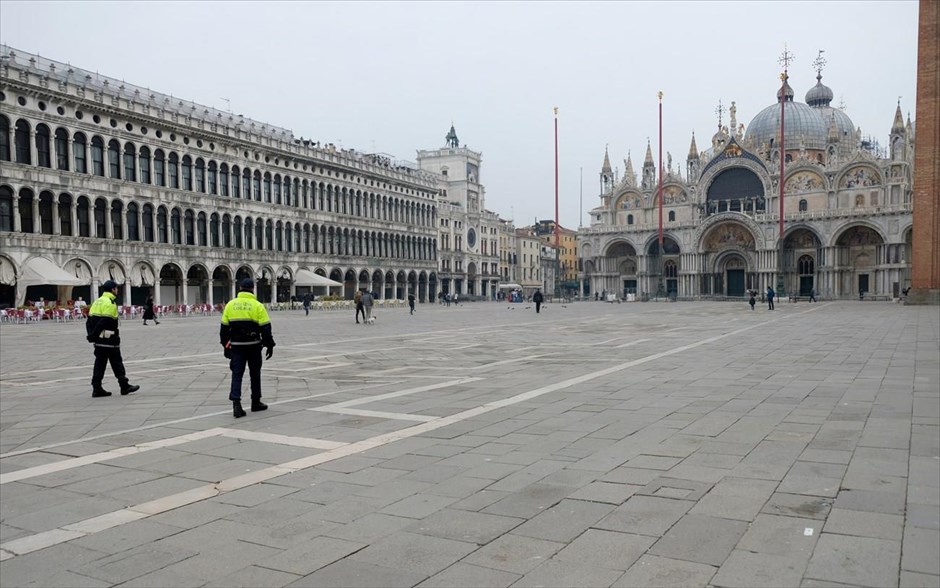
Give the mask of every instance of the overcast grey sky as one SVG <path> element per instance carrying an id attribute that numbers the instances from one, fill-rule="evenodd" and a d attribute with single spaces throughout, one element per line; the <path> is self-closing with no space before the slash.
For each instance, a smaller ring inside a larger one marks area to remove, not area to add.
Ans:
<path id="1" fill-rule="evenodd" d="M 824 80 L 856 125 L 885 144 L 899 95 L 904 113 L 915 111 L 917 2 L 336 2 L 52 2 L 3 0 L 0 4 L 0 40 L 10 46 L 218 108 L 227 108 L 226 97 L 235 113 L 291 129 L 295 135 L 414 162 L 416 150 L 441 147 L 452 120 L 462 144 L 483 153 L 482 175 L 488 208 L 520 225 L 554 216 L 553 106 L 559 107 L 561 223 L 573 228 L 590 222 L 579 206 L 579 170 L 583 168 L 583 210 L 597 205 L 598 177 L 606 144 L 613 164 L 622 174 L 628 150 L 639 173 L 648 137 L 657 153 L 657 91 L 664 91 L 664 147 L 683 168 L 693 130 L 700 150 L 707 148 L 717 125 L 716 104 L 737 102 L 738 121 L 747 124 L 759 111 L 775 102 L 784 42 L 795 55 L 790 82 L 799 101 L 816 81 L 812 63 L 819 49 L 825 49 Z"/>

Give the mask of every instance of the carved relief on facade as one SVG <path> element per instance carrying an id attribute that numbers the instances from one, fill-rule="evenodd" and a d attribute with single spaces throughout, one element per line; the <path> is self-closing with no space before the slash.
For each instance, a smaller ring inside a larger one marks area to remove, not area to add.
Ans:
<path id="1" fill-rule="evenodd" d="M 878 245 L 883 244 L 883 239 L 875 231 L 868 227 L 862 226 L 854 226 L 846 230 L 839 238 L 837 243 L 841 246 L 855 246 Z"/>
<path id="2" fill-rule="evenodd" d="M 704 240 L 705 250 L 714 251 L 729 248 L 736 248 L 752 250 L 755 249 L 755 241 L 753 235 L 747 229 L 736 223 L 730 222 L 720 224 L 711 229 Z"/>
<path id="3" fill-rule="evenodd" d="M 634 193 L 628 193 L 621 195 L 617 201 L 616 209 L 636 209 L 641 207 L 641 203 L 642 201 L 640 196 Z"/>
<path id="4" fill-rule="evenodd" d="M 850 169 L 842 178 L 840 182 L 840 188 L 848 188 L 878 185 L 881 181 L 880 176 L 869 168 L 862 166 L 857 166 Z"/>
<path id="5" fill-rule="evenodd" d="M 785 248 L 792 249 L 810 249 L 817 248 L 819 244 L 818 240 L 814 234 L 810 231 L 805 229 L 799 229 L 787 236 L 785 243 Z"/>
<path id="6" fill-rule="evenodd" d="M 806 171 L 794 173 L 788 180 L 785 185 L 785 191 L 788 193 L 802 193 L 823 191 L 825 184 L 823 179 L 817 174 Z"/>

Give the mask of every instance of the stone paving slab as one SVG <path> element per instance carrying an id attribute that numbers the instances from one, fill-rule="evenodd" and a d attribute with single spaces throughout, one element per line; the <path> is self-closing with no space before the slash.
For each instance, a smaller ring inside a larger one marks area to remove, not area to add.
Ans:
<path id="1" fill-rule="evenodd" d="M 0 325 L 0 574 L 4 586 L 751 586 L 940 585 L 940 317 L 930 309 L 889 304 L 841 302 L 782 307 L 771 314 L 728 303 L 546 305 L 541 315 L 481 302 L 448 308 L 423 304 L 414 317 L 402 309 L 382 309 L 382 325 L 366 330 L 345 313 L 272 312 L 278 354 L 263 366 L 263 387 L 269 411 L 234 420 L 227 400 L 228 370 L 214 339 L 219 317 L 172 318 L 148 328 L 133 322 L 121 326 L 128 372 L 141 391 L 128 397 L 90 398 L 90 353 L 79 324 Z M 36 369 L 34 358 L 54 347 L 57 365 Z"/>

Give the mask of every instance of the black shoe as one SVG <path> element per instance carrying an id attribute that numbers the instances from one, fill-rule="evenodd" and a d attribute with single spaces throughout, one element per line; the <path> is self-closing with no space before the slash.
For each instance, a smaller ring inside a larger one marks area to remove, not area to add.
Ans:
<path id="1" fill-rule="evenodd" d="M 93 397 L 94 398 L 111 396 L 112 394 L 113 393 L 107 391 L 102 388 L 97 388 L 93 390 L 92 398 Z"/>
<path id="2" fill-rule="evenodd" d="M 154 322 L 157 326 L 158 325 L 161 323 L 158 321 L 154 320 Z"/>
<path id="3" fill-rule="evenodd" d="M 147 326 L 148 324 L 145 320 L 143 323 L 143 326 Z"/>
<path id="4" fill-rule="evenodd" d="M 141 387 L 138 385 L 127 385 L 126 387 L 122 388 L 120 394 L 123 395 L 127 395 L 134 392 L 138 391 Z"/>
<path id="5" fill-rule="evenodd" d="M 269 407 L 258 399 L 252 399 L 251 410 L 253 412 L 258 412 L 266 410 Z"/>
<path id="6" fill-rule="evenodd" d="M 240 401 L 236 400 L 237 401 L 233 401 L 233 414 L 235 418 L 245 417 L 247 414 L 242 407 Z"/>

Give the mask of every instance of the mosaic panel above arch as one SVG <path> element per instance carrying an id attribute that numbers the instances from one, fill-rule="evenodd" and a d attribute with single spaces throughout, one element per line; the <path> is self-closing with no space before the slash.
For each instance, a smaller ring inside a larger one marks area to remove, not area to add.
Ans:
<path id="1" fill-rule="evenodd" d="M 790 249 L 813 249 L 821 246 L 821 241 L 815 233 L 809 229 L 805 228 L 797 228 L 790 233 L 785 237 L 784 247 Z"/>
<path id="2" fill-rule="evenodd" d="M 750 230 L 735 222 L 724 222 L 712 227 L 704 237 L 702 241 L 705 250 L 710 251 L 715 251 L 728 248 L 736 248 L 748 250 L 755 250 L 755 239 Z"/>
<path id="3" fill-rule="evenodd" d="M 824 179 L 816 173 L 809 171 L 801 171 L 794 174 L 788 178 L 785 187 L 785 193 L 804 193 L 824 191 L 826 185 Z"/>
<path id="4" fill-rule="evenodd" d="M 842 177 L 839 184 L 840 189 L 845 188 L 865 187 L 879 185 L 881 182 L 881 176 L 876 172 L 867 166 L 860 165 L 850 168 Z"/>
<path id="5" fill-rule="evenodd" d="M 838 246 L 846 247 L 872 245 L 880 245 L 884 243 L 884 240 L 878 232 L 868 226 L 857 225 L 848 228 L 839 235 L 837 242 Z"/>
<path id="6" fill-rule="evenodd" d="M 637 209 L 642 207 L 642 198 L 640 195 L 633 192 L 627 192 L 618 197 L 614 208 L 618 210 L 623 209 Z"/>

